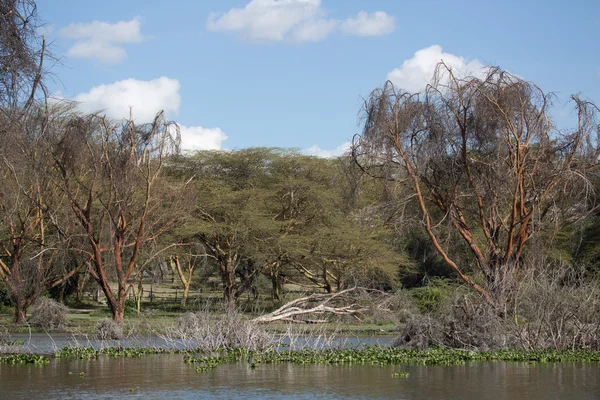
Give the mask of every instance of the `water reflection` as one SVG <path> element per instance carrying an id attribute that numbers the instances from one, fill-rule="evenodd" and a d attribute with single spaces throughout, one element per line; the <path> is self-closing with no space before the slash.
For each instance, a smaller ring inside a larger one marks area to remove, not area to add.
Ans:
<path id="1" fill-rule="evenodd" d="M 40 333 L 25 334 L 12 334 L 10 339 L 24 342 L 24 346 L 18 346 L 17 349 L 22 352 L 31 352 L 43 354 L 49 354 L 67 346 L 90 346 L 96 349 L 119 346 L 128 347 L 139 347 L 182 348 L 192 348 L 197 347 L 192 340 L 180 341 L 166 341 L 157 335 L 139 335 L 132 339 L 116 340 L 98 340 L 91 336 L 77 336 L 70 334 L 53 333 L 52 335 Z M 319 349 L 328 347 L 339 348 L 357 348 L 376 345 L 389 346 L 394 338 L 388 337 L 336 337 L 332 339 L 325 339 L 318 337 L 294 337 L 291 344 L 289 337 L 284 337 L 279 341 L 285 346 L 280 349 L 287 350 L 290 343 L 293 349 L 312 348 Z"/>
<path id="2" fill-rule="evenodd" d="M 157 399 L 168 398 L 182 399 L 213 398 L 280 398 L 289 399 L 352 398 L 445 399 L 478 399 L 493 398 L 497 400 L 512 399 L 600 399 L 600 366 L 588 364 L 475 363 L 453 367 L 407 365 L 382 367 L 366 365 L 333 366 L 323 365 L 292 365 L 288 364 L 260 365 L 253 370 L 244 364 L 221 365 L 217 369 L 197 374 L 195 367 L 184 363 L 181 355 L 159 355 L 132 359 L 102 357 L 97 360 L 55 360 L 45 366 L 16 366 L 0 365 L 0 397 L 8 399 L 28 398 L 63 399 L 91 398 L 96 399 L 129 397 Z M 408 378 L 392 378 L 392 372 L 409 372 Z"/>

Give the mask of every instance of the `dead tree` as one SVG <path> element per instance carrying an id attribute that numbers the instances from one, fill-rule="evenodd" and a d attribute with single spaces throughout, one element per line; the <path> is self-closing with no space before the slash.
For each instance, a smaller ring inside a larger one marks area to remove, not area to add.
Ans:
<path id="1" fill-rule="evenodd" d="M 356 295 L 370 290 L 362 288 L 355 287 L 334 293 L 322 294 L 313 294 L 309 296 L 300 298 L 287 303 L 273 312 L 260 316 L 251 321 L 259 323 L 268 323 L 281 321 L 299 323 L 321 323 L 327 321 L 322 319 L 316 319 L 309 318 L 316 315 L 320 317 L 327 314 L 341 316 L 351 316 L 359 320 L 361 315 L 370 309 L 357 303 L 358 301 Z"/>
<path id="2" fill-rule="evenodd" d="M 353 155 L 359 166 L 369 174 L 398 181 L 408 188 L 422 215 L 423 226 L 438 253 L 460 278 L 503 313 L 522 272 L 523 262 L 528 243 L 536 233 L 552 229 L 587 212 L 587 196 L 591 193 L 588 175 L 596 166 L 600 150 L 598 146 L 598 126 L 595 121 L 597 106 L 572 96 L 578 118 L 578 125 L 571 131 L 558 131 L 548 114 L 552 96 L 543 92 L 539 87 L 497 68 L 489 68 L 485 78 L 457 77 L 451 68 L 442 62 L 438 66 L 435 78 L 423 93 L 409 93 L 395 87 L 389 82 L 372 92 L 365 105 L 363 134 L 354 140 Z M 440 226 L 449 226 L 471 252 L 472 262 L 460 263 L 441 238 Z M 483 287 L 475 281 L 468 265 L 473 265 L 484 276 Z M 387 176 L 381 176 L 381 171 L 387 171 Z"/>
<path id="3" fill-rule="evenodd" d="M 177 205 L 177 188 L 170 187 L 160 178 L 165 159 L 178 150 L 179 140 L 177 126 L 165 120 L 161 111 L 150 124 L 136 125 L 132 119 L 116 124 L 103 117 L 92 115 L 83 117 L 73 116 L 58 135 L 54 150 L 57 184 L 66 195 L 72 212 L 87 243 L 77 250 L 89 258 L 93 267 L 88 270 L 104 292 L 115 321 L 123 322 L 128 284 L 128 280 L 134 272 L 139 273 L 153 260 L 174 244 L 159 248 L 151 245 L 177 221 L 177 215 L 169 212 L 165 204 Z M 111 278 L 117 281 L 116 292 L 110 287 Z"/>

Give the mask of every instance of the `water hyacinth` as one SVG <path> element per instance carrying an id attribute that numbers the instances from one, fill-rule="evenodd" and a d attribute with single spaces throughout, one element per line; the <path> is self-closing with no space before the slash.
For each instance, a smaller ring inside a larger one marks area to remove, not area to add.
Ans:
<path id="1" fill-rule="evenodd" d="M 12 365 L 23 364 L 27 364 L 42 365 L 50 363 L 50 359 L 46 356 L 35 354 L 13 354 L 9 355 L 0 357 L 0 364 L 8 364 Z"/>

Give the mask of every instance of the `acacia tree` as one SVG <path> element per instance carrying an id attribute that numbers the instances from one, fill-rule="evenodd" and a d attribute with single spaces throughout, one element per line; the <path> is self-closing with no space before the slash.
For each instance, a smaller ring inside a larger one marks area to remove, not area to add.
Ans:
<path id="1" fill-rule="evenodd" d="M 254 148 L 231 152 L 218 152 L 212 151 L 200 152 L 193 156 L 182 160 L 173 173 L 179 173 L 185 176 L 194 176 L 195 207 L 187 226 L 180 231 L 187 232 L 186 236 L 194 238 L 204 245 L 207 255 L 216 266 L 222 285 L 224 303 L 231 305 L 250 287 L 260 271 L 260 266 L 251 260 L 256 242 L 275 235 L 277 231 L 277 224 L 269 218 L 264 206 L 266 198 L 270 193 L 266 188 L 271 178 L 269 174 L 268 166 L 273 156 L 271 149 Z"/>
<path id="2" fill-rule="evenodd" d="M 162 112 L 149 124 L 136 125 L 132 119 L 117 124 L 97 115 L 73 116 L 57 134 L 57 140 L 54 146 L 54 156 L 56 171 L 56 183 L 66 195 L 86 244 L 77 250 L 90 259 L 89 272 L 98 283 L 105 295 L 115 321 L 123 322 L 129 279 L 134 272 L 138 273 L 161 253 L 176 244 L 170 244 L 157 250 L 152 245 L 163 233 L 174 225 L 177 219 L 166 207 L 177 201 L 177 188 L 162 187 L 166 183 L 160 179 L 165 159 L 178 150 L 179 138 L 177 127 L 165 120 Z M 111 277 L 116 281 L 116 291 L 111 286 Z"/>
<path id="3" fill-rule="evenodd" d="M 324 290 L 329 293 L 343 289 L 346 285 L 367 284 L 367 275 L 371 278 L 377 277 L 389 287 L 395 279 L 402 261 L 401 254 L 390 246 L 391 232 L 373 218 L 363 218 L 365 213 L 361 210 L 358 202 L 354 205 L 348 203 L 343 195 L 340 161 L 317 158 L 292 153 L 275 158 L 270 165 L 271 174 L 276 178 L 271 185 L 272 193 L 266 204 L 268 212 L 279 225 L 279 233 L 265 242 L 258 242 L 261 247 L 259 252 L 265 260 L 263 270 L 271 279 L 273 287 L 273 297 L 277 299 L 282 277 L 297 284 Z M 374 283 L 372 278 L 368 283 Z"/>
<path id="4" fill-rule="evenodd" d="M 184 307 L 186 306 L 190 288 L 195 273 L 207 266 L 207 254 L 203 244 L 196 242 L 192 242 L 188 243 L 181 243 L 180 250 L 179 252 L 170 256 L 169 261 L 171 267 L 178 275 L 183 287 L 183 294 L 181 300 L 181 306 Z"/>
<path id="5" fill-rule="evenodd" d="M 507 301 L 515 287 L 527 250 L 527 245 L 536 232 L 555 228 L 586 211 L 586 194 L 591 193 L 587 176 L 596 165 L 600 151 L 598 147 L 598 127 L 595 122 L 596 106 L 572 96 L 577 114 L 577 125 L 572 131 L 559 131 L 548 115 L 552 96 L 543 92 L 539 87 L 497 68 L 490 68 L 484 78 L 471 77 L 459 78 L 443 61 L 438 67 L 434 80 L 423 93 L 409 93 L 395 87 L 389 82 L 372 92 L 365 105 L 363 133 L 354 140 L 353 157 L 361 168 L 373 175 L 402 182 L 408 187 L 422 214 L 424 227 L 437 252 L 458 276 L 502 312 L 506 312 Z M 477 283 L 468 267 L 457 262 L 451 248 L 445 247 L 440 234 L 440 226 L 449 226 L 464 242 L 470 251 L 473 263 L 483 276 L 483 286 Z"/>
<path id="6" fill-rule="evenodd" d="M 53 57 L 47 50 L 45 41 L 38 31 L 41 25 L 34 0 L 2 0 L 0 4 L 0 174 L 2 181 L 0 192 L 0 277 L 8 289 L 15 304 L 15 323 L 25 323 L 26 310 L 43 291 L 62 282 L 75 273 L 58 260 L 59 248 L 65 249 L 67 228 L 58 224 L 65 222 L 58 218 L 62 198 L 53 188 L 47 176 L 49 168 L 46 135 L 57 113 L 55 108 L 49 109 L 47 104 L 42 105 L 45 95 L 44 77 L 47 73 L 44 67 L 45 59 Z M 48 211 L 51 204 L 55 212 Z"/>
<path id="7" fill-rule="evenodd" d="M 269 186 L 265 206 L 268 214 L 277 227 L 277 232 L 266 241 L 257 243 L 256 253 L 262 255 L 263 273 L 268 276 L 272 284 L 272 298 L 279 300 L 284 278 L 291 282 L 295 275 L 300 275 L 301 280 L 296 279 L 296 284 L 302 284 L 302 280 L 308 280 L 312 288 L 332 288 L 323 278 L 323 274 L 306 267 L 307 256 L 314 243 L 315 235 L 320 229 L 325 229 L 328 216 L 336 204 L 333 181 L 335 173 L 334 161 L 292 153 L 279 153 L 272 161 L 269 168 L 274 179 Z"/>
<path id="8" fill-rule="evenodd" d="M 3 179 L 0 189 L 0 277 L 10 294 L 15 306 L 15 323 L 20 324 L 25 322 L 27 308 L 34 303 L 41 293 L 64 282 L 78 272 L 83 264 L 83 260 L 70 252 L 69 248 L 72 242 L 70 222 L 65 213 L 66 197 L 53 184 L 50 176 L 53 166 L 47 139 L 48 132 L 54 123 L 54 119 L 60 112 L 48 113 L 34 108 L 21 118 L 18 124 L 13 125 L 14 134 L 8 136 L 3 144 L 12 149 L 3 153 L 0 157 L 0 175 Z"/>

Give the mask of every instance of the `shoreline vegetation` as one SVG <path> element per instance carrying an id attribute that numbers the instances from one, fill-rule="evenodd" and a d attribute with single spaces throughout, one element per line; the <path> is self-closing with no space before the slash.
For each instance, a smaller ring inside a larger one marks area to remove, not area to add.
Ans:
<path id="1" fill-rule="evenodd" d="M 197 372 L 204 372 L 217 367 L 221 364 L 242 362 L 253 368 L 261 364 L 289 363 L 294 364 L 319 364 L 323 365 L 360 364 L 377 366 L 411 364 L 438 366 L 449 366 L 462 365 L 473 362 L 500 362 L 537 363 L 583 362 L 596 363 L 600 362 L 600 350 L 515 350 L 473 351 L 445 348 L 414 349 L 373 346 L 368 346 L 361 349 L 336 348 L 320 349 L 278 350 L 274 348 L 263 351 L 257 351 L 237 348 L 229 349 L 215 349 L 209 352 L 203 349 L 175 349 L 132 347 L 107 347 L 100 349 L 82 346 L 69 346 L 49 355 L 37 354 L 13 354 L 0 356 L 0 364 L 8 364 L 12 365 L 25 364 L 46 365 L 53 360 L 68 359 L 93 360 L 103 357 L 116 357 L 137 358 L 150 355 L 171 354 L 182 354 L 182 362 L 195 366 Z"/>
<path id="2" fill-rule="evenodd" d="M 590 101 L 572 95 L 573 127 L 563 129 L 555 119 L 554 96 L 532 83 L 492 65 L 476 76 L 462 76 L 441 60 L 429 85 L 422 92 L 410 93 L 387 82 L 367 96 L 360 114 L 362 127 L 345 156 L 328 159 L 307 156 L 294 149 L 250 148 L 228 151 L 182 152 L 179 126 L 159 110 L 152 121 L 136 121 L 133 109 L 128 119 L 116 120 L 99 113 L 83 113 L 75 102 L 47 100 L 45 60 L 54 60 L 41 33 L 34 0 L 14 0 L 1 3 L 0 48 L 3 54 L 0 77 L 0 350 L 12 351 L 20 345 L 10 337 L 15 332 L 64 332 L 101 341 L 133 339 L 152 334 L 185 352 L 185 360 L 203 372 L 224 362 L 271 363 L 422 363 L 433 365 L 495 360 L 527 362 L 598 361 L 600 348 L 600 214 L 600 109 Z M 149 348 L 105 348 L 65 347 L 49 356 L 36 354 L 8 354 L 0 359 L 5 364 L 43 364 L 62 357 L 138 356 L 168 351 Z M 334 338 L 359 333 L 394 335 L 391 348 L 338 349 Z M 319 341 L 313 349 L 293 349 L 299 337 Z M 291 353 L 273 348 L 283 336 L 289 338 Z"/>

